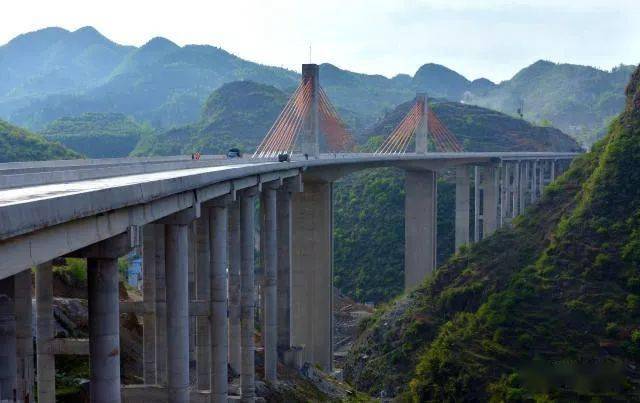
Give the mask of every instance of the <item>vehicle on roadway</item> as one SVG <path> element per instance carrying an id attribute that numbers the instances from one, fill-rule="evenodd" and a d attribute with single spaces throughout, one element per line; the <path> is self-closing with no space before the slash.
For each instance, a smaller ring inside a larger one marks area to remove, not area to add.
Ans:
<path id="1" fill-rule="evenodd" d="M 241 157 L 241 153 L 239 149 L 237 148 L 230 148 L 227 154 L 227 158 L 239 158 Z"/>

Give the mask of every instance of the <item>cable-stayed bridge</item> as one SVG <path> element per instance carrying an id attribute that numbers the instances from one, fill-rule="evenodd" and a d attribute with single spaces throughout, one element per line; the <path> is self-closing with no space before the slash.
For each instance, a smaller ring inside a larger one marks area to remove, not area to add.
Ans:
<path id="1" fill-rule="evenodd" d="M 418 94 L 411 109 L 375 153 L 358 153 L 348 129 L 322 89 L 317 65 L 304 65 L 301 83 L 251 158 L 228 159 L 221 156 L 129 158 L 0 164 L 0 400 L 35 401 L 55 402 L 55 355 L 89 355 L 91 371 L 90 387 L 91 401 L 165 402 L 255 400 L 255 313 L 258 300 L 264 353 L 264 380 L 277 383 L 277 361 L 296 368 L 307 362 L 331 371 L 333 355 L 332 276 L 333 249 L 332 182 L 356 170 L 392 166 L 405 170 L 405 288 L 411 290 L 435 270 L 437 172 L 455 170 L 456 191 L 455 224 L 455 247 L 482 239 L 517 216 L 543 195 L 545 186 L 563 171 L 575 153 L 545 152 L 464 152 L 457 139 L 430 109 L 425 94 Z M 88 269 L 89 339 L 57 339 L 54 334 L 52 270 L 65 256 L 86 259 Z M 122 386 L 120 373 L 119 314 L 136 313 L 143 323 L 143 376 L 140 384 Z M 134 251 L 143 257 L 143 301 L 120 301 L 118 291 L 118 258 Z M 229 395 L 229 367 L 240 377 L 240 395 Z M 31 281 L 31 269 L 35 267 L 35 291 Z M 255 214 L 258 199 L 260 211 L 258 220 Z M 262 264 L 256 266 L 256 249 Z M 35 312 L 30 303 L 35 294 Z M 256 245 L 256 228 L 261 234 Z M 31 335 L 36 334 L 35 350 Z"/>

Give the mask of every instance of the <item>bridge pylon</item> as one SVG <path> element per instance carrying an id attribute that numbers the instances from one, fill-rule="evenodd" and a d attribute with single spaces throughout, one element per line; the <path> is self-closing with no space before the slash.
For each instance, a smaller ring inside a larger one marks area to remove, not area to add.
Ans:
<path id="1" fill-rule="evenodd" d="M 429 127 L 428 117 L 429 113 L 428 98 L 426 93 L 418 93 L 416 96 L 416 102 L 418 109 L 421 113 L 420 120 L 416 128 L 415 139 L 415 151 L 419 154 L 426 154 L 428 151 Z"/>
<path id="2" fill-rule="evenodd" d="M 331 153 L 345 152 L 351 150 L 354 144 L 352 137 L 337 111 L 320 85 L 318 64 L 303 64 L 301 82 L 264 138 L 253 155 L 254 158 L 273 158 L 283 154 L 300 153 L 312 158 L 318 158 L 322 147 Z"/>
<path id="3" fill-rule="evenodd" d="M 301 145 L 300 146 L 302 153 L 312 157 L 317 158 L 320 152 L 319 137 L 320 132 L 319 111 L 319 66 L 316 64 L 302 64 L 302 79 L 304 83 L 310 83 L 310 93 L 309 110 L 305 118 L 304 127 L 302 131 Z"/>
<path id="4" fill-rule="evenodd" d="M 463 150 L 455 135 L 443 125 L 439 118 L 429 107 L 428 98 L 425 93 L 418 93 L 411 108 L 392 132 L 384 141 L 377 150 L 375 154 L 402 154 L 407 152 L 411 147 L 411 143 L 415 142 L 415 154 L 425 154 L 430 151 L 443 152 L 462 152 Z"/>

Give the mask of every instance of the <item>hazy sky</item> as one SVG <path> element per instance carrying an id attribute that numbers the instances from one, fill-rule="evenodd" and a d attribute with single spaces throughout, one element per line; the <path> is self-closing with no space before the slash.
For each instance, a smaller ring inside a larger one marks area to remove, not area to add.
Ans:
<path id="1" fill-rule="evenodd" d="M 49 26 L 59 26 L 72 30 L 88 25 L 94 26 L 107 37 L 122 44 L 141 45 L 154 36 L 163 36 L 181 45 L 194 43 L 216 45 L 249 60 L 299 70 L 300 64 L 309 61 L 309 44 L 312 44 L 312 60 L 316 63 L 329 62 L 350 70 L 392 76 L 399 73 L 413 74 L 420 65 L 431 62 L 443 64 L 472 79 L 483 76 L 498 81 L 509 78 L 521 68 L 539 59 L 591 65 L 608 69 L 620 63 L 633 64 L 640 62 L 640 0 L 387 0 L 328 0 L 306 1 L 284 0 L 171 0 L 26 0 L 12 1 L 4 0 L 0 23 L 0 43 L 5 43 L 18 34 Z"/>

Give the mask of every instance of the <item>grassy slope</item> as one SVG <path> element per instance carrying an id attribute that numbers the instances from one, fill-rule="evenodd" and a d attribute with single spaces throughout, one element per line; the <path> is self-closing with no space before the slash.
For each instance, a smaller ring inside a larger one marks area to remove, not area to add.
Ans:
<path id="1" fill-rule="evenodd" d="M 575 162 L 570 170 L 548 190 L 542 201 L 517 222 L 513 229 L 500 231 L 453 258 L 417 291 L 396 301 L 371 321 L 348 359 L 346 377 L 362 389 L 374 393 L 382 389 L 394 392 L 404 391 L 406 398 L 416 401 L 593 399 L 626 400 L 639 398 L 637 361 L 640 356 L 640 331 L 638 325 L 640 306 L 640 253 L 640 224 L 640 70 L 636 72 L 627 92 L 627 110 L 611 127 L 610 134 L 589 153 Z"/>
<path id="2" fill-rule="evenodd" d="M 0 162 L 29 161 L 59 159 L 68 159 L 81 158 L 80 154 L 70 150 L 57 143 L 48 141 L 41 136 L 12 125 L 4 121 L 0 120 Z"/>

